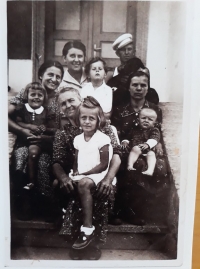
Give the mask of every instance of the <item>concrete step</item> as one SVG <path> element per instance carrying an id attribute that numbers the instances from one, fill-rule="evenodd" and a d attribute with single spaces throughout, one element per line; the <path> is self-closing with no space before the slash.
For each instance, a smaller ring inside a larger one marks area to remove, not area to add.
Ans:
<path id="1" fill-rule="evenodd" d="M 14 247 L 11 251 L 11 259 L 14 260 L 33 260 L 37 261 L 44 260 L 71 260 L 69 256 L 69 250 L 64 248 L 45 248 L 25 247 Z M 102 249 L 102 254 L 100 260 L 167 260 L 170 258 L 156 250 L 120 250 L 106 249 Z"/>
<path id="2" fill-rule="evenodd" d="M 124 223 L 124 224 L 117 226 L 112 225 L 108 225 L 108 231 L 107 244 L 100 246 L 105 249 L 115 249 L 138 250 L 155 249 L 159 250 L 161 247 L 160 242 L 164 242 L 168 231 L 167 227 L 163 225 L 149 224 L 144 225 L 146 226 L 137 226 Z M 24 246 L 39 247 L 60 247 L 67 248 L 71 247 L 71 243 L 66 241 L 64 237 L 59 235 L 59 226 L 55 224 L 51 223 L 47 223 L 41 220 L 22 221 L 15 219 L 11 222 L 12 245 Z"/>

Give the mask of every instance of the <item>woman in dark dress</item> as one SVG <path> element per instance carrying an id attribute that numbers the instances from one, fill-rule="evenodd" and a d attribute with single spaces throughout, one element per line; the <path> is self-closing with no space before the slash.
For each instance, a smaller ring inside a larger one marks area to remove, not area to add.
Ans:
<path id="1" fill-rule="evenodd" d="M 115 214 L 121 218 L 131 223 L 138 225 L 143 225 L 145 222 L 159 220 L 163 221 L 167 217 L 168 205 L 168 198 L 171 175 L 161 131 L 161 137 L 160 143 L 157 144 L 155 151 L 157 160 L 153 176 L 148 176 L 141 173 L 141 172 L 146 170 L 147 164 L 144 157 L 140 156 L 134 166 L 135 170 L 129 171 L 126 169 L 127 165 L 127 159 L 130 151 L 129 144 L 131 137 L 132 130 L 135 130 L 139 128 L 138 116 L 141 109 L 146 107 L 153 108 L 157 113 L 157 127 L 161 130 L 162 116 L 162 112 L 160 108 L 154 104 L 146 100 L 146 96 L 148 92 L 149 84 L 149 77 L 146 72 L 138 71 L 134 74 L 131 74 L 127 82 L 129 86 L 128 90 L 129 94 L 129 101 L 125 104 L 114 107 L 111 122 L 117 129 L 123 150 L 122 157 L 122 164 L 117 176 L 117 192 L 115 208 Z"/>

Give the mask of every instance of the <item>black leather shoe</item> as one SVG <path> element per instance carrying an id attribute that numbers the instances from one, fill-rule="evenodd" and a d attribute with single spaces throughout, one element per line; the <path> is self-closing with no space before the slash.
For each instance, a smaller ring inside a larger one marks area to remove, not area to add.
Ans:
<path id="1" fill-rule="evenodd" d="M 87 235 L 83 232 L 81 232 L 74 244 L 72 246 L 73 249 L 82 249 L 86 247 L 91 243 L 94 238 L 94 231 L 91 235 Z"/>

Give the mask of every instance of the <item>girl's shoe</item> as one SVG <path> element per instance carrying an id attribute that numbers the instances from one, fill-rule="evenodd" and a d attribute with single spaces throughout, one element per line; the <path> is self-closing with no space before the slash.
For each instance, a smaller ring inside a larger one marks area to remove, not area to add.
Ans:
<path id="1" fill-rule="evenodd" d="M 82 231 L 75 242 L 72 246 L 73 249 L 82 249 L 86 247 L 93 241 L 94 237 L 94 230 L 91 235 L 87 235 Z"/>

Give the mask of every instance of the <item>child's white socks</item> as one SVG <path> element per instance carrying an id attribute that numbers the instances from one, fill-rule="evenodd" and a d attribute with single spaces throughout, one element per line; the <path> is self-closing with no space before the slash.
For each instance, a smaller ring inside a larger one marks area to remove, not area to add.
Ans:
<path id="1" fill-rule="evenodd" d="M 95 228 L 93 225 L 91 228 L 87 227 L 85 227 L 82 225 L 80 229 L 82 233 L 83 231 L 85 234 L 86 235 L 91 235 L 95 229 Z"/>

